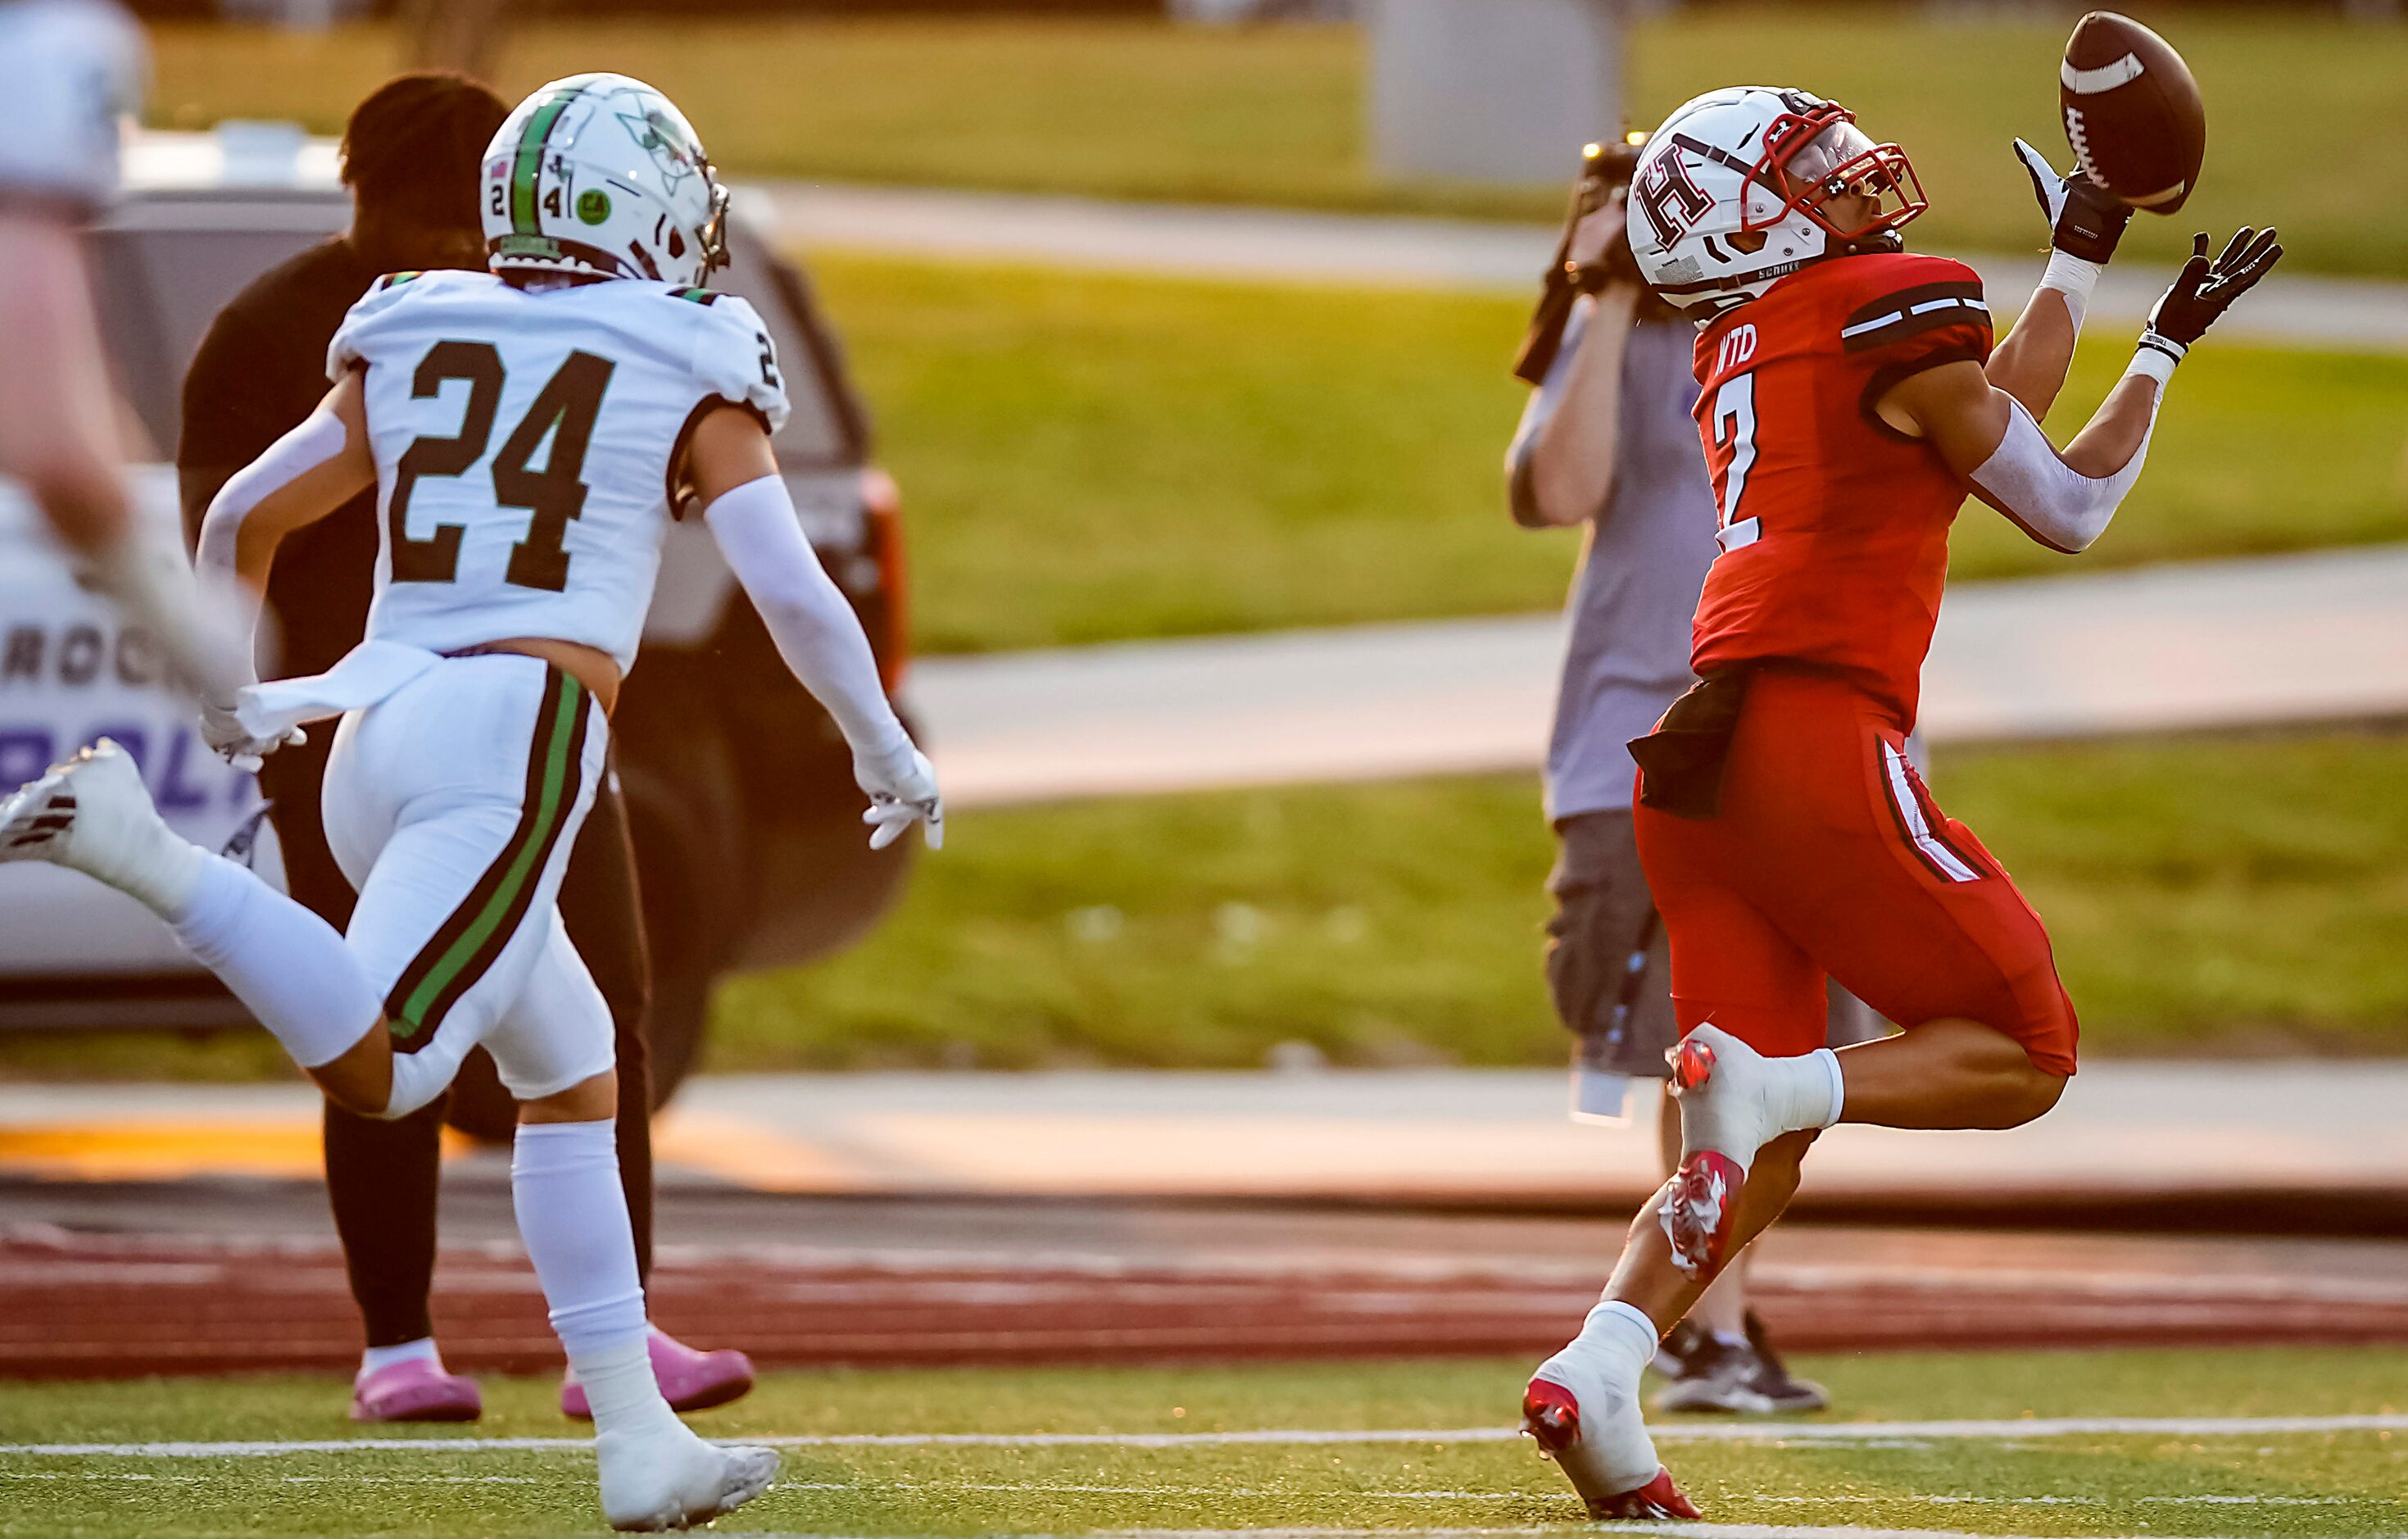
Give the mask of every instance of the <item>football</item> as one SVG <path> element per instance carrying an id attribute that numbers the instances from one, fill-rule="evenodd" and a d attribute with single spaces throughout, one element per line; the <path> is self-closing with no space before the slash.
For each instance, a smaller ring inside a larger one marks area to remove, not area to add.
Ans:
<path id="1" fill-rule="evenodd" d="M 2123 15 L 2100 10 L 2082 17 L 2068 42 L 2060 68 L 2060 104 L 2067 138 L 2081 167 L 2128 205 L 2164 215 L 2178 210 L 2197 185 L 2202 164 L 2206 133 L 2203 105 L 2198 84 L 2181 55 L 2156 32 Z"/>

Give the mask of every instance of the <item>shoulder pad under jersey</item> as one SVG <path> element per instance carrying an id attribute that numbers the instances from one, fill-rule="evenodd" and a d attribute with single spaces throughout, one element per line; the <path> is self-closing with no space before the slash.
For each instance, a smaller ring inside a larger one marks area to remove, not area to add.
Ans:
<path id="1" fill-rule="evenodd" d="M 428 302 L 444 293 L 457 293 L 465 287 L 488 286 L 500 281 L 488 273 L 468 270 L 401 271 L 380 276 L 351 308 L 329 343 L 326 369 L 329 380 L 338 380 L 351 367 L 364 360 L 366 347 L 380 324 L 402 307 Z"/>
<path id="2" fill-rule="evenodd" d="M 773 433 L 783 425 L 790 411 L 781 366 L 768 330 L 752 306 L 739 295 L 695 288 L 667 290 L 669 301 L 690 310 L 693 333 L 692 371 L 704 393 L 752 408 Z"/>
<path id="3" fill-rule="evenodd" d="M 1946 258 L 1906 253 L 1854 259 L 1863 264 L 1838 330 L 1844 352 L 1855 353 L 1886 348 L 1953 327 L 1979 330 L 1982 352 L 1986 353 L 1992 320 L 1977 273 L 1964 264 Z"/>

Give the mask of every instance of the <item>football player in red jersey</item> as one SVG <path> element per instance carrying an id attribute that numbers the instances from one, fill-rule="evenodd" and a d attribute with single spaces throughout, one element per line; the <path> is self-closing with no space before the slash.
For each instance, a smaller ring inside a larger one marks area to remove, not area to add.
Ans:
<path id="1" fill-rule="evenodd" d="M 1638 741 L 1637 841 L 1671 943 L 1672 990 L 1684 1039 L 1672 1055 L 1684 1129 L 1681 1169 L 1639 1215 L 1603 1297 L 1574 1341 L 1540 1369 L 1525 1395 L 1525 1421 L 1598 1517 L 1695 1517 L 1657 1459 L 1639 1412 L 1640 1371 L 1719 1268 L 1786 1205 L 1813 1136 L 1838 1121 L 1930 1129 L 2012 1128 L 2046 1113 L 2075 1069 L 2076 1025 L 2040 920 L 1973 834 L 1941 813 L 1903 754 L 1945 577 L 1947 531 L 1969 491 L 2053 549 L 2078 552 L 2095 540 L 2140 471 L 2163 390 L 2186 348 L 2281 255 L 2272 232 L 2243 229 L 2213 263 L 2206 237 L 2152 314 L 2127 373 L 2062 453 L 2037 427 L 2063 383 L 2088 296 L 2129 211 L 2087 180 L 2066 180 L 2017 143 L 2052 226 L 2052 257 L 2036 296 L 1997 348 L 1977 276 L 1960 263 L 1907 252 L 1898 231 L 1927 206 L 1904 151 L 1869 139 L 1843 108 L 1799 91 L 1742 86 L 1680 107 L 1646 143 L 1628 202 L 1630 246 L 1654 291 L 1698 320 L 1698 424 L 1718 502 L 1718 544 L 1693 629 L 1693 666 L 1702 681 Z M 1822 1046 L 1827 975 L 1906 1030 L 1836 1053 Z"/>

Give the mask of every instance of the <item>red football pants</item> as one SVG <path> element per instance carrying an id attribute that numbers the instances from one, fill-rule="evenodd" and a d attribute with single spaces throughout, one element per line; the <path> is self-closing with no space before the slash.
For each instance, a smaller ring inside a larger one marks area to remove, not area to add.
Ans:
<path id="1" fill-rule="evenodd" d="M 1885 708 L 1849 683 L 1826 676 L 1765 669 L 1753 676 L 1733 741 L 1715 817 L 1692 820 L 1641 806 L 1635 814 L 1641 860 L 1670 941 L 1672 994 L 1683 1031 L 1710 1020 L 1767 1055 L 1804 1055 L 1825 1044 L 1826 973 L 1889 1019 L 1908 1028 L 1946 1017 L 1975 1020 L 2014 1037 L 2041 1070 L 2067 1076 L 2075 1072 L 2078 1026 L 2040 918 L 1973 834 L 1942 813 L 1906 757 L 1899 724 Z"/>

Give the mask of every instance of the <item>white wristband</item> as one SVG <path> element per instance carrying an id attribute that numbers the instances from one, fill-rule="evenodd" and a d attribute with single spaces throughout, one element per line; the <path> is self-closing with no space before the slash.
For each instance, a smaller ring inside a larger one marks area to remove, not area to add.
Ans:
<path id="1" fill-rule="evenodd" d="M 2038 288 L 2057 291 L 2062 295 L 2076 333 L 2081 329 L 2091 295 L 2103 270 L 2103 265 L 2076 257 L 2061 251 L 2052 251 Z"/>
<path id="2" fill-rule="evenodd" d="M 2143 375 L 2157 381 L 2161 394 L 2186 352 L 2181 345 L 2145 331 L 2126 371 L 2127 376 Z"/>

